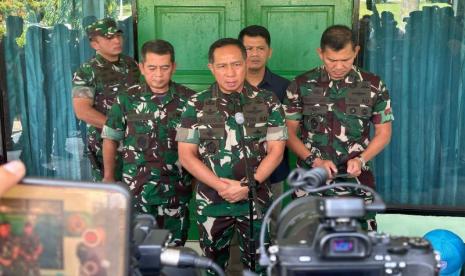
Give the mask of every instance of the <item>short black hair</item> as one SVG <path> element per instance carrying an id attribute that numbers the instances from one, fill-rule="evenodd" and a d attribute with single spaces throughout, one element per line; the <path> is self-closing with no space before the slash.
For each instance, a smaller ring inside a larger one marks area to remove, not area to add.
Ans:
<path id="1" fill-rule="evenodd" d="M 247 53 L 245 48 L 241 41 L 237 39 L 233 38 L 223 38 L 216 41 L 211 45 L 209 49 L 208 56 L 209 63 L 213 63 L 214 61 L 214 56 L 213 58 L 214 51 L 218 48 L 224 47 L 230 45 L 237 46 L 240 50 L 245 61 L 247 57 Z"/>
<path id="2" fill-rule="evenodd" d="M 259 25 L 251 25 L 241 30 L 239 34 L 238 38 L 242 43 L 243 41 L 244 36 L 255 37 L 259 36 L 260 37 L 264 38 L 266 42 L 269 47 L 271 46 L 271 39 L 269 31 L 264 27 Z"/>
<path id="3" fill-rule="evenodd" d="M 326 47 L 333 50 L 338 51 L 344 48 L 347 44 L 351 43 L 353 48 L 355 48 L 355 43 L 352 30 L 348 27 L 344 25 L 334 25 L 329 27 L 323 32 L 320 43 L 320 48 L 324 51 Z"/>
<path id="4" fill-rule="evenodd" d="M 169 54 L 171 62 L 175 63 L 175 55 L 174 48 L 170 42 L 160 39 L 156 39 L 158 40 L 153 40 L 145 42 L 142 47 L 141 52 L 141 60 L 143 64 L 145 60 L 147 53 L 151 53 L 159 55 L 164 55 Z"/>

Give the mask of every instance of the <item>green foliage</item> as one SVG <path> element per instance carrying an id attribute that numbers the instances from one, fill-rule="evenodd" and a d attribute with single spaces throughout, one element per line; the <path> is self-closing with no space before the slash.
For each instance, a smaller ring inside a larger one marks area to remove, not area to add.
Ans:
<path id="1" fill-rule="evenodd" d="M 117 13 L 118 9 L 118 2 L 120 1 L 110 0 L 105 0 L 105 8 L 107 16 L 107 17 L 111 17 L 116 18 Z"/>
<path id="2" fill-rule="evenodd" d="M 57 24 L 69 24 L 74 29 L 80 29 L 83 16 L 83 12 L 82 1 L 74 0 L 0 0 L 0 40 L 6 32 L 6 17 L 12 15 L 22 17 L 25 21 L 23 33 L 21 36 L 16 39 L 19 46 L 23 46 L 25 43 L 25 33 L 29 24 L 27 23 L 38 23 L 44 26 L 53 26 Z M 105 11 L 105 16 L 113 17 L 116 18 L 119 11 L 119 0 L 91 0 L 96 2 L 101 1 L 104 3 Z"/>
<path id="3" fill-rule="evenodd" d="M 6 31 L 5 22 L 7 17 L 11 15 L 23 17 L 27 21 L 31 19 L 37 18 L 44 13 L 43 11 L 46 6 L 56 5 L 57 0 L 5 0 L 0 3 L 0 38 L 4 35 Z M 19 41 L 18 45 L 24 44 L 24 38 L 18 38 L 17 42 Z"/>
<path id="4" fill-rule="evenodd" d="M 16 41 L 16 42 L 19 47 L 24 47 L 26 40 L 26 32 L 24 29 L 22 33 L 19 37 L 17 37 L 15 41 Z"/>

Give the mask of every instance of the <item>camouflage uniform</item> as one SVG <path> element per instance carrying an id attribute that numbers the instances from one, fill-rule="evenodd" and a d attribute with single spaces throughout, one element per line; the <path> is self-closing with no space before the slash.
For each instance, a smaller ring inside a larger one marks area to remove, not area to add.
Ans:
<path id="1" fill-rule="evenodd" d="M 41 245 L 40 239 L 38 235 L 34 233 L 33 235 L 25 235 L 21 236 L 18 240 L 19 246 L 19 250 L 30 256 L 32 256 L 35 252 Z M 24 275 L 31 276 L 36 276 L 40 275 L 40 269 L 38 260 L 28 260 L 20 255 L 15 266 L 17 266 L 19 271 L 22 272 L 18 274 Z"/>
<path id="2" fill-rule="evenodd" d="M 246 84 L 242 92 L 228 94 L 220 92 L 216 82 L 207 90 L 195 95 L 190 100 L 181 118 L 181 126 L 178 130 L 176 140 L 181 142 L 198 144 L 199 157 L 207 167 L 219 177 L 237 180 L 243 179 L 246 175 L 244 154 L 238 141 L 241 139 L 234 116 L 236 112 L 243 111 L 245 122 L 243 127 L 249 165 L 254 171 L 266 155 L 266 141 L 287 139 L 287 131 L 284 120 L 284 113 L 279 101 L 273 93 L 265 90 L 259 90 Z M 226 201 L 213 189 L 203 183 L 198 183 L 196 190 L 196 202 L 197 222 L 199 229 L 201 247 L 205 255 L 224 268 L 229 256 L 229 245 L 235 230 L 238 234 L 243 263 L 249 268 L 248 257 L 243 253 L 248 251 L 249 209 L 247 200 L 236 203 L 230 203 Z M 271 200 L 270 184 L 268 180 L 258 185 L 257 192 L 259 206 L 264 212 L 269 205 Z M 257 253 L 257 271 L 263 272 L 263 268 L 258 267 L 258 237 L 262 219 L 255 216 L 254 221 L 255 236 Z"/>
<path id="3" fill-rule="evenodd" d="M 12 263 L 8 266 L 6 266 L 0 265 L 0 275 L 6 276 L 10 276 L 17 275 L 16 271 L 17 271 L 16 267 L 15 266 L 14 253 L 15 249 L 17 246 L 17 241 L 14 237 L 10 236 L 6 237 L 0 238 L 0 258 L 4 259 L 5 260 L 11 260 Z"/>
<path id="4" fill-rule="evenodd" d="M 75 73 L 73 79 L 73 97 L 88 98 L 94 100 L 94 108 L 105 116 L 111 107 L 118 92 L 138 83 L 140 77 L 140 73 L 136 62 L 131 58 L 121 54 L 118 62 L 110 62 L 97 53 L 94 58 L 83 64 Z M 101 129 L 88 124 L 87 129 L 87 147 L 88 153 L 92 166 L 92 173 L 95 181 L 101 181 L 103 177 L 103 165 L 102 146 Z M 88 27 L 87 31 L 89 35 L 107 35 L 119 32 L 115 25 L 108 21 L 100 20 Z M 121 161 L 118 161 L 115 173 L 115 180 L 121 180 Z"/>
<path id="5" fill-rule="evenodd" d="M 175 140 L 176 128 L 179 124 L 182 110 L 187 103 L 187 99 L 196 92 L 171 81 L 167 94 L 162 98 L 151 92 L 147 85 L 130 87 L 128 91 L 117 96 L 116 101 L 108 114 L 108 118 L 102 133 L 102 138 L 122 141 L 123 147 L 123 181 L 129 186 L 136 198 L 137 209 L 155 216 L 159 226 L 170 230 L 173 235 L 172 242 L 176 245 L 185 245 L 189 223 L 187 205 L 192 195 L 191 176 L 182 169 L 178 159 L 177 144 Z"/>
<path id="6" fill-rule="evenodd" d="M 325 69 L 321 66 L 296 77 L 291 83 L 287 91 L 287 96 L 284 100 L 284 107 L 286 114 L 286 119 L 301 121 L 301 140 L 314 157 L 330 160 L 339 168 L 344 167 L 348 160 L 358 156 L 366 149 L 370 141 L 370 122 L 374 124 L 382 124 L 393 120 L 389 94 L 385 86 L 379 77 L 361 70 L 354 66 L 345 78 L 341 80 L 331 80 Z M 338 180 L 345 182 L 356 182 L 375 188 L 375 184 L 371 162 L 367 162 L 360 175 L 356 178 L 346 178 Z M 364 197 L 365 201 L 369 202 L 373 200 L 371 193 L 342 189 L 328 191 L 327 195 L 345 195 L 354 194 Z M 368 229 L 377 229 L 373 213 L 368 219 L 369 225 L 362 225 Z M 297 166 L 307 168 L 309 167 L 301 160 L 297 160 Z M 306 195 L 302 190 L 296 193 L 298 197 Z"/>

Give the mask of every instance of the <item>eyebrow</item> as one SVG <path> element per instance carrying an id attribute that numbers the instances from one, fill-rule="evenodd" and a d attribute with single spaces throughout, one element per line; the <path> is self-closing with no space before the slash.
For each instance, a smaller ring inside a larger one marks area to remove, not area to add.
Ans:
<path id="1" fill-rule="evenodd" d="M 150 65 L 149 63 L 148 67 L 150 68 L 157 67 L 169 67 L 170 65 L 169 64 L 155 65 Z"/>
<path id="2" fill-rule="evenodd" d="M 331 61 L 347 61 L 351 59 L 352 57 L 344 59 L 335 59 L 327 58 Z"/>

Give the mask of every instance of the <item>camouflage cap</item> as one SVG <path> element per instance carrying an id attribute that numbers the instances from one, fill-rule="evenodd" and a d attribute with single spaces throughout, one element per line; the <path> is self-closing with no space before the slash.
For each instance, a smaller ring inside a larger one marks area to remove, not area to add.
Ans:
<path id="1" fill-rule="evenodd" d="M 97 35 L 103 36 L 112 35 L 116 33 L 122 33 L 122 30 L 118 29 L 116 22 L 113 19 L 109 18 L 103 18 L 105 19 L 98 20 L 86 27 L 86 32 L 89 38 L 91 38 Z"/>

